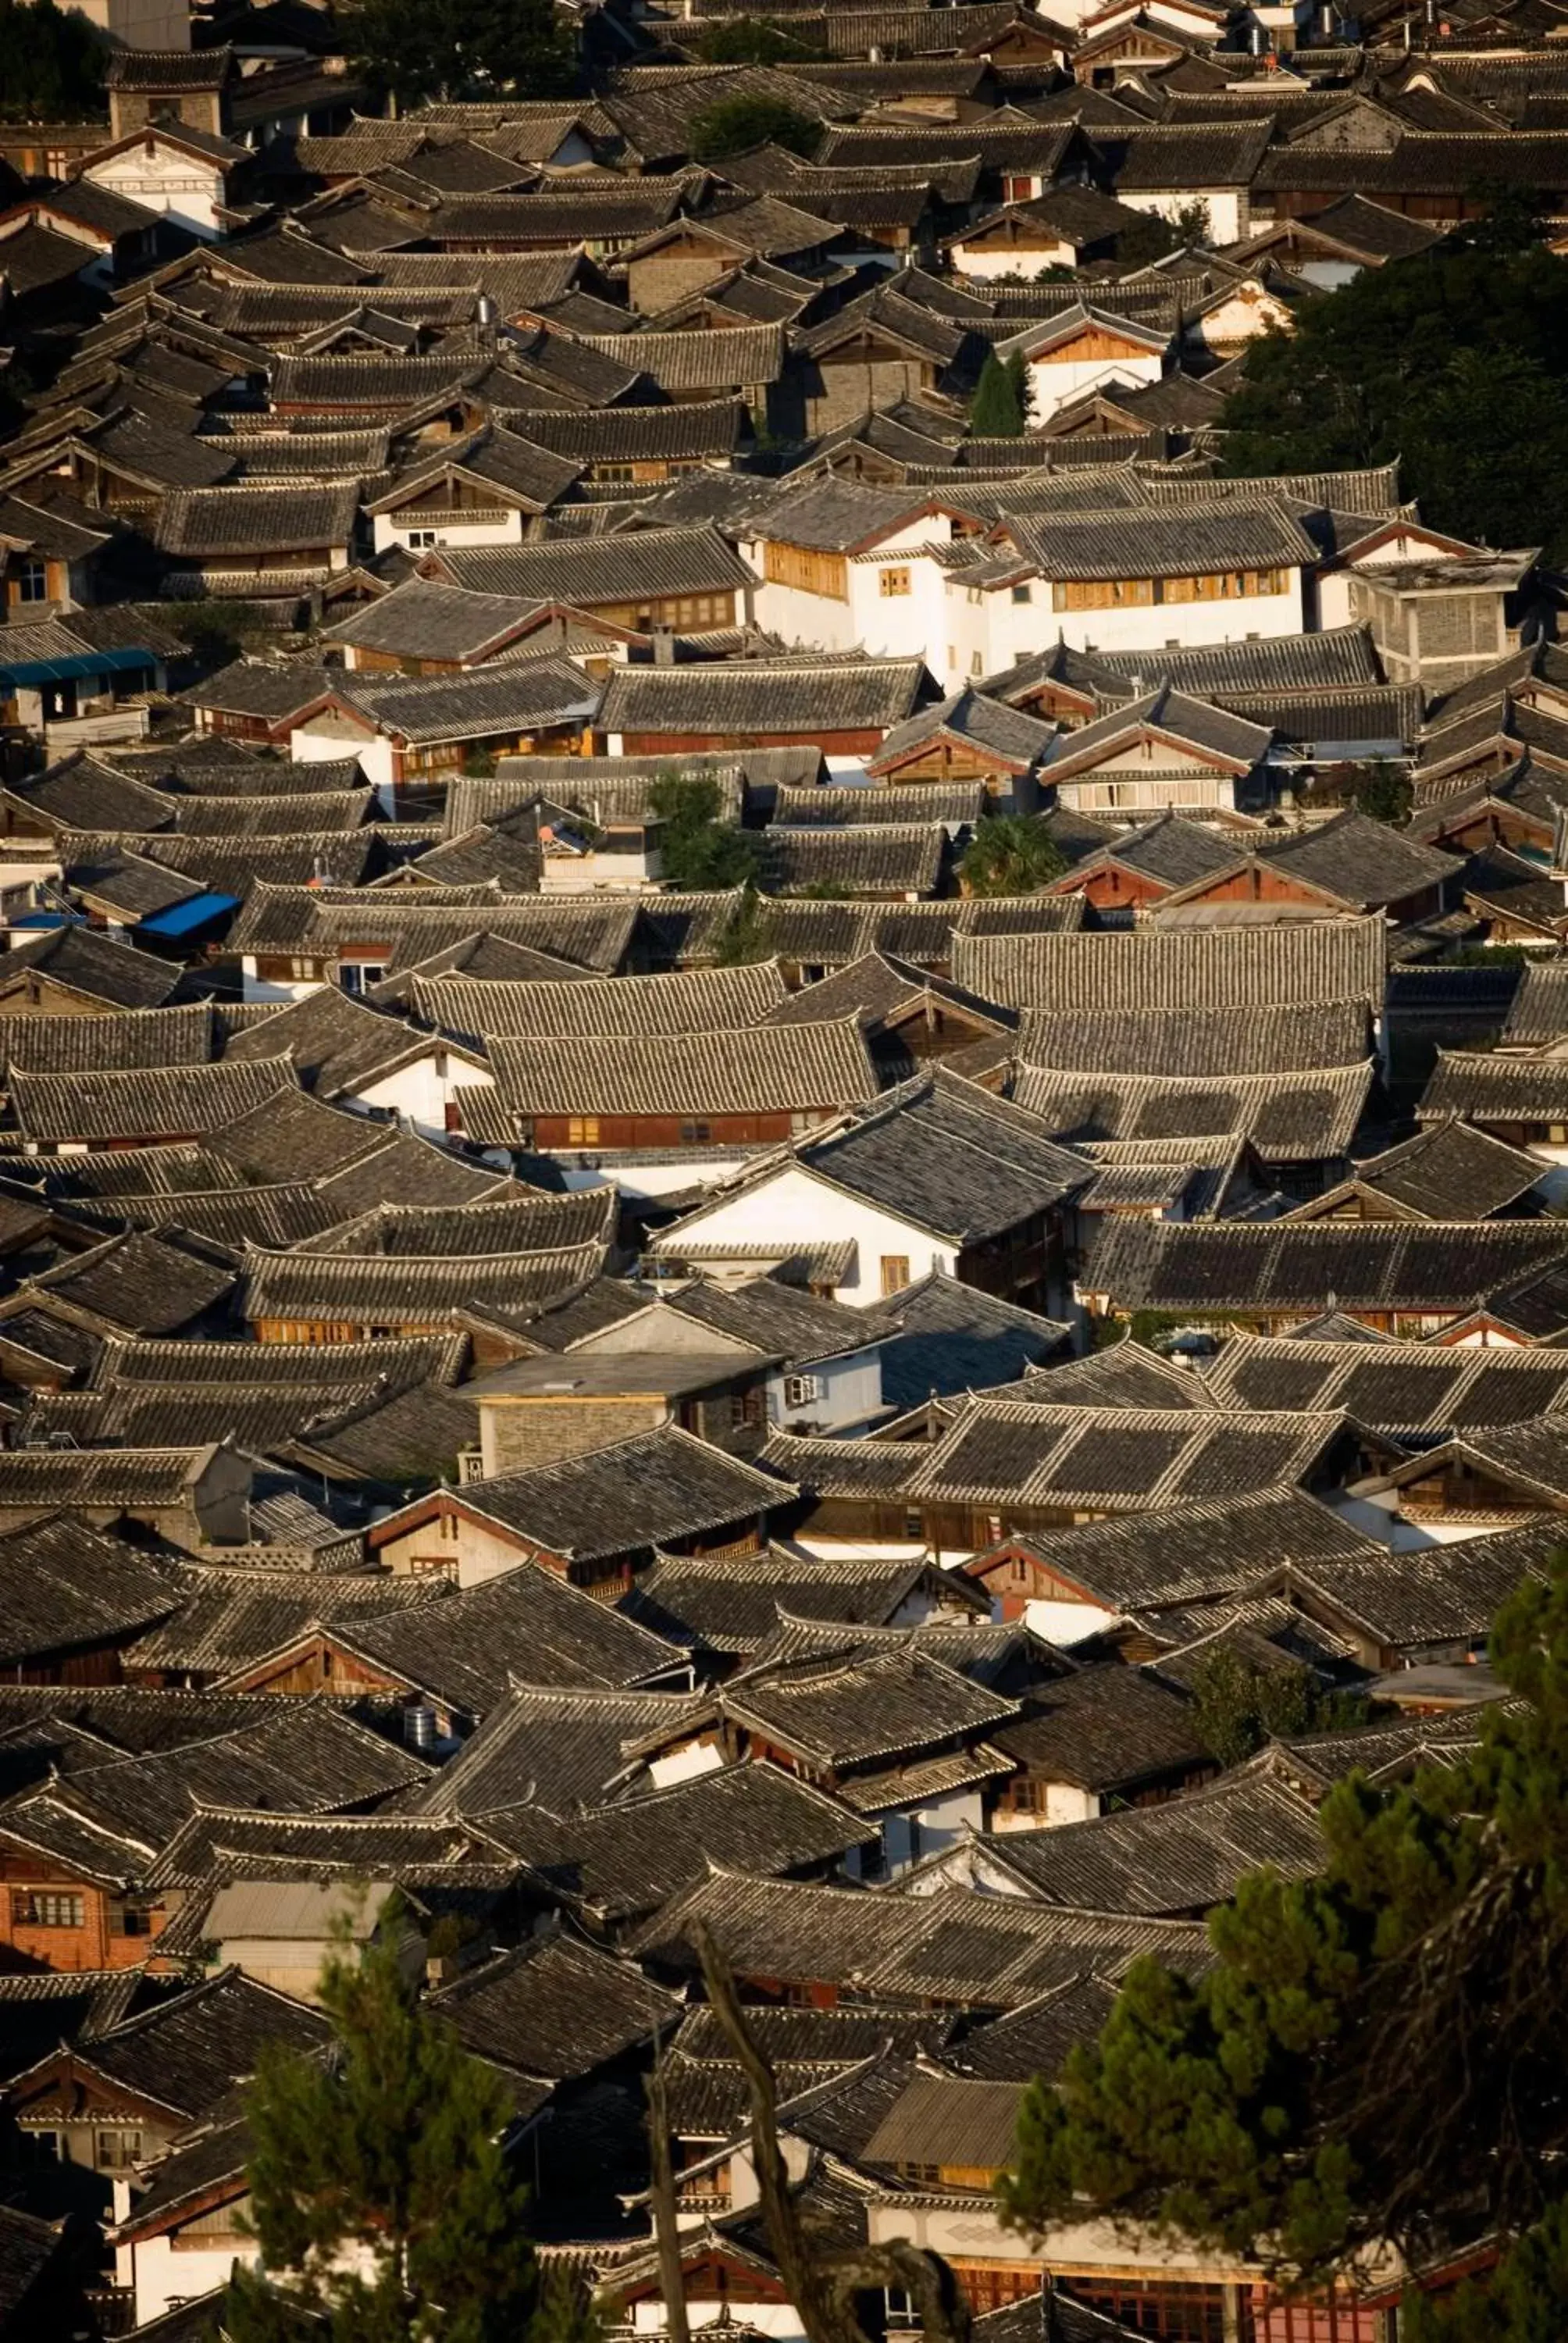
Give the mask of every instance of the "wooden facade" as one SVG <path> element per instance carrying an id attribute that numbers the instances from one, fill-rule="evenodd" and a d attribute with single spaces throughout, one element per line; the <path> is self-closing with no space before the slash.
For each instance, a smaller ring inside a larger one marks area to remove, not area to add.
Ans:
<path id="1" fill-rule="evenodd" d="M 666 1115 L 538 1116 L 524 1127 L 524 1142 L 547 1152 L 583 1149 L 631 1150 L 668 1150 L 689 1146 L 771 1144 L 797 1136 L 816 1122 L 830 1120 L 838 1110 L 826 1106 L 802 1113 L 782 1111 L 685 1118 Z"/>
<path id="2" fill-rule="evenodd" d="M 869 759 L 881 748 L 886 730 L 879 727 L 841 729 L 825 729 L 804 719 L 799 726 L 784 731 L 741 729 L 666 731 L 630 729 L 620 737 L 624 755 L 680 756 L 702 751 L 769 748 L 819 747 L 825 758 Z M 608 753 L 608 743 L 599 753 Z"/>
<path id="3" fill-rule="evenodd" d="M 1052 883 L 1047 891 L 1058 894 L 1081 894 L 1087 903 L 1098 910 L 1140 908 L 1158 902 L 1172 891 L 1169 883 L 1114 861 L 1095 862 L 1083 870 L 1070 870 Z"/>
<path id="4" fill-rule="evenodd" d="M 165 1922 L 162 1906 L 146 1906 L 0 1835 L 0 1962 L 11 1968 L 42 1968 L 61 1973 L 140 1966 Z"/>

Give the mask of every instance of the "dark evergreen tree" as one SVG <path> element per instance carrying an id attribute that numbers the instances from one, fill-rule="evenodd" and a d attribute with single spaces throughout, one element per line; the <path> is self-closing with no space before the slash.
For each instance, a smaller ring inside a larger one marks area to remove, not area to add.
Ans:
<path id="1" fill-rule="evenodd" d="M 262 2272 L 236 2271 L 224 2309 L 233 2343 L 296 2343 L 302 2312 L 318 2317 L 334 2343 L 518 2343 L 538 2302 L 536 2263 L 525 2220 L 526 2192 L 503 2149 L 512 2108 L 498 2073 L 469 2056 L 449 2027 L 431 2015 L 400 1969 L 392 1936 L 381 1933 L 359 1958 L 342 1949 L 327 1961 L 319 1995 L 336 2037 L 327 2058 L 265 2053 L 248 2098 L 252 2219 L 260 2251 Z M 548 2343 L 563 2343 L 558 2304 L 550 2312 Z"/>
<path id="2" fill-rule="evenodd" d="M 1357 810 L 1374 820 L 1394 827 L 1402 826 L 1409 816 L 1413 798 L 1413 788 L 1407 773 L 1389 759 L 1376 759 L 1360 767 L 1355 775 L 1352 800 Z"/>
<path id="3" fill-rule="evenodd" d="M 1020 437 L 1024 430 L 1024 410 L 1017 377 L 992 349 L 987 356 L 970 407 L 970 426 L 971 436 L 982 438 Z"/>
<path id="4" fill-rule="evenodd" d="M 550 0 L 447 0 L 437 8 L 421 0 L 351 0 L 337 16 L 344 49 L 373 88 L 394 94 L 405 106 L 427 99 L 460 99 L 500 94 L 529 98 L 569 95 L 577 85 L 578 73 L 572 40 L 558 29 Z"/>
<path id="5" fill-rule="evenodd" d="M 772 957 L 777 949 L 769 919 L 767 902 L 752 883 L 746 884 L 736 914 L 717 944 L 715 956 L 718 965 L 729 966 L 754 964 Z"/>
<path id="6" fill-rule="evenodd" d="M 706 63 L 716 64 L 785 65 L 818 59 L 824 53 L 776 21 L 742 16 L 718 22 L 698 36 L 691 45 Z"/>
<path id="7" fill-rule="evenodd" d="M 1515 206 L 1459 232 L 1421 256 L 1362 272 L 1346 287 L 1301 307 L 1291 333 L 1264 335 L 1248 352 L 1244 381 L 1224 409 L 1226 468 L 1242 475 L 1361 467 L 1401 458 L 1402 493 L 1419 498 L 1426 520 L 1466 538 L 1503 547 L 1544 545 L 1550 558 L 1568 557 L 1568 264 L 1539 245 L 1520 244 Z"/>
<path id="8" fill-rule="evenodd" d="M 1346 2267 L 1358 2249 L 1392 2240 L 1415 2263 L 1491 2232 L 1505 2247 L 1497 2282 L 1447 2308 L 1424 2307 L 1416 2332 L 1428 2343 L 1545 2343 L 1568 2330 L 1568 1558 L 1559 1557 L 1548 1582 L 1525 1584 L 1497 1617 L 1490 1654 L 1513 1699 L 1485 1711 L 1474 1751 L 1380 1790 L 1353 1775 L 1324 1804 L 1322 1871 L 1306 1881 L 1254 1872 L 1210 1921 L 1216 1966 L 1194 1980 L 1144 1960 L 1134 1967 L 1098 2042 L 1071 2055 L 1060 2087 L 1032 2085 L 1024 2104 L 1016 2164 L 1001 2192 L 1009 2217 L 1032 2230 L 1088 2207 L 1276 2263 L 1311 2285 Z"/>
<path id="9" fill-rule="evenodd" d="M 15 121 L 57 122 L 95 118 L 106 114 L 105 69 L 108 45 L 82 14 L 64 11 L 52 0 L 0 0 L 0 118 Z"/>

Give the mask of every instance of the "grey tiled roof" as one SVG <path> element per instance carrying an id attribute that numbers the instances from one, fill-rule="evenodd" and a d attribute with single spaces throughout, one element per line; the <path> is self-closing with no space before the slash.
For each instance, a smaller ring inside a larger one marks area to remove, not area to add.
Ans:
<path id="1" fill-rule="evenodd" d="M 1462 1121 L 1431 1122 L 1415 1136 L 1356 1166 L 1354 1177 L 1358 1189 L 1399 1215 L 1435 1220 L 1483 1218 L 1503 1212 L 1536 1191 L 1543 1175 L 1540 1158 L 1508 1145 Z"/>
<path id="2" fill-rule="evenodd" d="M 102 1143 L 160 1138 L 182 1138 L 208 1134 L 236 1116 L 267 1104 L 296 1086 L 293 1065 L 282 1056 L 259 1058 L 246 1063 L 186 1064 L 153 1069 L 73 1073 L 30 1073 L 14 1069 L 9 1079 L 10 1104 L 19 1128 L 29 1141 L 50 1145 L 72 1141 Z"/>
<path id="3" fill-rule="evenodd" d="M 1245 505 L 1236 501 L 1169 510 L 1149 506 L 1134 514 L 1125 509 L 1058 511 L 1046 518 L 1024 511 L 1021 498 L 1004 490 L 1001 520 L 1040 576 L 1053 579 L 1182 576 L 1233 569 L 1312 567 L 1318 552 L 1301 527 L 1278 503 L 1258 499 Z"/>
<path id="4" fill-rule="evenodd" d="M 1563 1230 L 1541 1222 L 1302 1223 L 1189 1225 L 1121 1222 L 1107 1226 L 1082 1275 L 1086 1288 L 1112 1293 L 1119 1307 L 1166 1309 L 1211 1317 L 1233 1312 L 1316 1315 L 1331 1293 L 1340 1308 L 1455 1315 L 1480 1304 L 1495 1287 L 1558 1261 L 1568 1248 Z"/>
<path id="5" fill-rule="evenodd" d="M 1464 858 L 1441 851 L 1351 809 L 1327 823 L 1282 840 L 1261 844 L 1259 856 L 1275 868 L 1301 878 L 1309 885 L 1322 887 L 1359 908 L 1372 909 L 1449 882 L 1464 870 Z"/>
<path id="6" fill-rule="evenodd" d="M 177 1607 L 182 1592 L 176 1570 L 64 1513 L 41 1520 L 0 1539 L 0 1662 L 22 1673 L 72 1649 L 121 1642 Z"/>
<path id="7" fill-rule="evenodd" d="M 909 717 L 927 689 L 927 670 L 918 659 L 825 664 L 743 665 L 667 669 L 618 668 L 608 680 L 597 727 L 607 735 L 647 730 L 817 735 L 821 731 L 890 729 Z M 634 548 L 647 539 L 634 537 L 621 541 Z"/>
<path id="8" fill-rule="evenodd" d="M 1269 749 L 1269 729 L 1251 724 L 1207 700 L 1187 696 L 1161 680 L 1155 689 L 1111 709 L 1073 732 L 1058 735 L 1046 778 L 1051 779 L 1093 766 L 1127 735 L 1146 732 L 1189 745 L 1236 769 L 1250 769 Z"/>
<path id="9" fill-rule="evenodd" d="M 551 2078 L 585 2075 L 668 2028 L 678 2016 L 676 1997 L 650 1982 L 635 1964 L 562 1935 L 538 1938 L 518 1950 L 501 1952 L 433 1996 L 430 2006 L 473 2055 L 528 2076 Z"/>
<path id="10" fill-rule="evenodd" d="M 776 791 L 771 826 L 818 829 L 836 825 L 940 823 L 957 828 L 975 823 L 985 810 L 986 794 L 983 781 L 914 782 L 899 787 L 885 784 L 874 789 L 841 784 L 807 788 L 782 785 Z"/>
<path id="11" fill-rule="evenodd" d="M 0 954 L 0 988 L 29 976 L 93 1001 L 99 1008 L 136 1009 L 163 1005 L 178 986 L 182 976 L 177 967 L 113 941 L 81 924 L 74 923 L 39 935 Z"/>
<path id="12" fill-rule="evenodd" d="M 808 892 L 818 887 L 836 887 L 854 895 L 932 896 L 939 892 L 948 855 L 949 835 L 940 822 L 905 824 L 833 825 L 819 829 L 790 825 L 769 830 L 765 838 L 767 884 L 782 894 Z"/>
<path id="13" fill-rule="evenodd" d="M 704 1921 L 739 1976 L 797 1983 L 853 1984 L 860 1994 L 1005 2010 L 1034 1998 L 1044 1986 L 1087 1970 L 1118 1976 L 1140 1953 L 1153 1953 L 1185 1970 L 1203 1967 L 1208 1958 L 1205 1932 L 1195 1925 L 1047 1910 L 1037 1903 L 960 1890 L 945 1890 L 928 1897 L 868 1896 L 864 1891 L 765 1879 L 723 1869 L 638 1930 L 629 1942 L 638 1954 L 695 1969 L 692 1930 Z"/>
<path id="14" fill-rule="evenodd" d="M 488 1715 L 463 1748 L 418 1795 L 419 1808 L 429 1815 L 477 1815 L 533 1801 L 559 1817 L 596 1803 L 630 1763 L 633 1745 L 690 1713 L 690 1694 L 668 1691 L 644 1692 L 585 1686 L 556 1691 L 528 1684 L 526 1659 L 509 1697 Z"/>
<path id="15" fill-rule="evenodd" d="M 0 1059 L 8 1071 L 78 1074 L 205 1064 L 214 1052 L 213 1016 L 206 1003 L 125 1011 L 114 1014 L 73 1016 L 0 1015 Z"/>
<path id="16" fill-rule="evenodd" d="M 714 1864 L 743 1859 L 755 1867 L 786 1873 L 836 1866 L 849 1848 L 866 1843 L 873 1832 L 836 1797 L 768 1762 L 722 1766 L 661 1789 L 601 1805 L 558 1823 L 528 1807 L 489 1818 L 487 1826 L 527 1860 L 532 1878 L 590 1916 L 598 1926 L 641 1917 L 708 1875 Z"/>
<path id="17" fill-rule="evenodd" d="M 186 1574 L 180 1608 L 137 1641 L 130 1664 L 137 1668 L 193 1672 L 209 1677 L 230 1674 L 281 1647 L 312 1624 L 332 1624 L 448 1598 L 446 1581 L 399 1581 L 386 1574 L 248 1571 L 225 1567 Z"/>
<path id="18" fill-rule="evenodd" d="M 452 480 L 476 484 L 483 494 L 530 514 L 543 513 L 562 498 L 579 475 L 581 467 L 534 444 L 512 431 L 488 426 L 467 441 L 443 446 L 417 458 L 378 496 L 367 502 L 366 510 L 369 515 L 397 510 L 414 498 L 427 495 L 432 488 Z"/>
<path id="19" fill-rule="evenodd" d="M 784 329 L 777 324 L 732 327 L 721 332 L 647 332 L 589 337 L 588 347 L 635 374 L 646 374 L 664 392 L 680 394 L 697 390 L 720 392 L 776 381 L 783 370 L 786 356 Z M 823 236 L 832 232 L 828 223 L 817 224 Z"/>
<path id="20" fill-rule="evenodd" d="M 534 600 L 557 600 L 589 608 L 598 603 L 642 602 L 659 596 L 740 589 L 753 582 L 751 573 L 716 531 L 709 528 L 658 529 L 508 548 L 445 548 L 427 565 L 465 588 Z"/>
<path id="21" fill-rule="evenodd" d="M 424 1039 L 397 1019 L 383 1015 L 332 986 L 324 986 L 253 1024 L 231 1041 L 225 1057 L 227 1063 L 289 1059 L 299 1081 L 325 1101 L 354 1092 L 407 1060 L 424 1046 Z"/>
<path id="22" fill-rule="evenodd" d="M 523 408 L 507 411 L 504 418 L 510 427 L 538 445 L 583 465 L 604 461 L 718 460 L 730 456 L 748 420 L 748 411 L 739 398 L 688 400 L 673 406 L 620 406 L 580 412 Z"/>
<path id="23" fill-rule="evenodd" d="M 1556 1410 L 1568 1393 L 1568 1363 L 1551 1351 L 1523 1347 L 1473 1351 L 1462 1346 L 1424 1347 L 1240 1335 L 1229 1342 L 1204 1375 L 1204 1384 L 1228 1406 L 1340 1408 L 1365 1425 L 1400 1438 L 1499 1428 Z"/>
<path id="24" fill-rule="evenodd" d="M 565 1191 L 523 1188 L 519 1183 L 498 1182 L 493 1196 L 458 1203 L 416 1204 L 386 1200 L 297 1248 L 315 1255 L 388 1259 L 495 1256 L 572 1247 L 613 1237 L 616 1214 L 616 1193 L 608 1185 Z"/>
<path id="25" fill-rule="evenodd" d="M 1018 1102 L 1068 1144 L 1155 1137 L 1245 1137 L 1267 1162 L 1319 1162 L 1344 1156 L 1368 1102 L 1374 1069 L 1370 1058 L 1362 1063 L 1301 1073 L 1272 1072 L 1255 1075 L 1111 1073 L 1020 1063 L 1013 1091 Z"/>
<path id="26" fill-rule="evenodd" d="M 336 686 L 339 696 L 385 730 L 414 742 L 484 739 L 588 719 L 598 702 L 599 687 L 568 659 L 548 659 L 490 662 L 464 675 L 384 678 L 357 670 Z"/>
<path id="27" fill-rule="evenodd" d="M 481 981 L 463 977 L 414 978 L 411 997 L 412 1012 L 421 1021 L 447 1031 L 468 1035 L 650 1039 L 758 1025 L 788 998 L 775 961 L 739 967 L 694 970 L 658 976 L 587 980 L 569 984 Z"/>
<path id="28" fill-rule="evenodd" d="M 568 1051 L 543 1039 L 487 1037 L 502 1104 L 519 1116 L 718 1116 L 843 1108 L 874 1099 L 879 1084 L 857 1021 L 847 1019 L 820 1026 L 768 1027 L 661 1036 L 655 1051 L 638 1039 L 578 1035 Z"/>
<path id="29" fill-rule="evenodd" d="M 448 1312 L 480 1295 L 496 1307 L 529 1312 L 573 1292 L 598 1274 L 606 1256 L 603 1243 L 591 1242 L 524 1252 L 506 1252 L 488 1256 L 337 1255 L 299 1251 L 275 1252 L 252 1245 L 245 1250 L 242 1312 L 253 1323 L 271 1320 L 418 1329 L 444 1322 Z"/>
<path id="30" fill-rule="evenodd" d="M 1285 927 L 992 936 L 957 932 L 953 945 L 954 979 L 984 997 L 1020 1008 L 1141 1010 L 1186 1008 L 1273 1007 L 1362 1000 L 1380 1012 L 1384 985 L 1385 929 L 1380 917 L 1308 921 Z"/>
<path id="31" fill-rule="evenodd" d="M 1361 1064 L 1369 1054 L 1369 1005 L 1362 1001 L 1263 1007 L 1205 1007 L 1163 1010 L 1029 1009 L 1020 1028 L 1020 1058 L 1032 1065 L 1089 1073 L 1146 1074 L 1171 1077 L 1237 1077 Z"/>
<path id="32" fill-rule="evenodd" d="M 172 490 L 161 506 L 154 538 L 161 553 L 189 558 L 250 556 L 348 546 L 354 536 L 361 486 L 357 478 L 324 488 L 239 486 Z"/>
<path id="33" fill-rule="evenodd" d="M 1568 1095 L 1568 1061 L 1550 1053 L 1464 1051 L 1440 1050 L 1434 1070 L 1421 1097 L 1418 1112 L 1424 1121 L 1440 1121 L 1455 1116 L 1510 1124 L 1563 1121 Z"/>
<path id="34" fill-rule="evenodd" d="M 259 661 L 241 659 L 181 695 L 182 704 L 194 708 L 245 716 L 257 716 L 277 723 L 313 704 L 330 688 L 334 672 L 321 665 Z"/>
<path id="35" fill-rule="evenodd" d="M 910 1220 L 955 1242 L 978 1242 L 1034 1216 L 1050 1203 L 1089 1183 L 1091 1166 L 1052 1140 L 1033 1118 L 960 1080 L 939 1073 L 907 1083 L 826 1140 L 804 1142 L 797 1151 L 802 1163 L 834 1185 Z M 680 1232 L 700 1228 L 700 1213 Z"/>
<path id="36" fill-rule="evenodd" d="M 1040 1505 L 1070 1511 L 1136 1512 L 1305 1481 L 1341 1436 L 1345 1419 L 1334 1413 L 1052 1408 L 1046 1404 L 1015 1402 L 1003 1393 L 976 1397 L 933 1447 L 917 1453 L 902 1487 L 910 1502 Z"/>
<path id="37" fill-rule="evenodd" d="M 868 769 L 874 773 L 890 769 L 900 756 L 943 737 L 984 755 L 989 751 L 1014 772 L 1025 773 L 1046 758 L 1056 728 L 967 686 L 891 731 Z"/>
<path id="38" fill-rule="evenodd" d="M 1042 1902 L 1081 1908 L 1175 1916 L 1229 1900 L 1241 1876 L 1264 1861 L 1286 1879 L 1310 1876 L 1327 1861 L 1315 1800 L 1268 1773 L 1248 1770 L 1175 1801 L 1054 1828 L 1008 1834 L 998 1843 L 1004 1865 Z"/>

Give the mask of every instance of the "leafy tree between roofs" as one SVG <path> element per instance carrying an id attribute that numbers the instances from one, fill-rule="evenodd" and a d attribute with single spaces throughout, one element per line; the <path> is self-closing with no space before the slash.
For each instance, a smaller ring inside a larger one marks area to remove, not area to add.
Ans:
<path id="1" fill-rule="evenodd" d="M 351 0 L 337 17 L 341 42 L 354 66 L 376 91 L 393 94 L 404 107 L 429 99 L 449 100 L 508 95 L 528 98 L 569 96 L 577 90 L 578 75 L 572 40 L 558 28 L 551 0 L 445 0 L 436 8 L 420 0 Z"/>
<path id="2" fill-rule="evenodd" d="M 659 848 L 662 876 L 676 887 L 693 891 L 720 891 L 755 880 L 761 862 L 761 841 L 735 824 L 721 820 L 722 801 L 718 783 L 707 775 L 684 775 L 672 769 L 657 775 L 649 797 L 649 809 L 660 823 Z"/>
<path id="3" fill-rule="evenodd" d="M 1513 1699 L 1484 1710 L 1476 1746 L 1379 1789 L 1357 1773 L 1340 1784 L 1322 1807 L 1323 1869 L 1307 1881 L 1255 1871 L 1209 1922 L 1217 1963 L 1195 1980 L 1143 1959 L 1132 1970 L 1098 2041 L 1071 2054 L 1059 2087 L 1036 2079 L 1024 2101 L 1014 2166 L 1001 2186 L 1005 2217 L 1030 2233 L 1090 2209 L 1271 2265 L 1305 2287 L 1320 2286 L 1391 2240 L 1414 2267 L 1493 2237 L 1503 2253 L 1494 2282 L 1470 2281 L 1447 2301 L 1418 2301 L 1400 2332 L 1420 2343 L 1553 2343 L 1568 2332 L 1568 1553 L 1558 1554 L 1547 1579 L 1524 1584 L 1497 1615 L 1489 1656 Z"/>
<path id="4" fill-rule="evenodd" d="M 101 117 L 107 114 L 104 73 L 108 46 L 103 35 L 80 13 L 62 11 L 53 0 L 35 0 L 35 5 L 22 5 L 20 0 L 0 0 L 0 119 L 14 121 L 64 122 Z"/>
<path id="5" fill-rule="evenodd" d="M 702 164 L 719 161 L 770 143 L 808 159 L 815 152 L 821 137 L 821 122 L 785 101 L 759 93 L 740 95 L 716 104 L 694 118 L 689 136 L 691 160 Z"/>
<path id="6" fill-rule="evenodd" d="M 1036 892 L 1068 869 L 1067 861 L 1042 821 L 1032 816 L 998 816 L 979 821 L 958 869 L 962 892 L 974 897 L 1013 896 Z"/>
<path id="7" fill-rule="evenodd" d="M 1272 1738 L 1288 1738 L 1318 1732 L 1350 1729 L 1367 1721 L 1366 1703 L 1352 1694 L 1327 1692 L 1313 1673 L 1304 1666 L 1260 1666 L 1221 1644 L 1195 1672 L 1191 1683 L 1192 1721 L 1199 1738 L 1224 1768 L 1243 1763 Z"/>
<path id="8" fill-rule="evenodd" d="M 1292 332 L 1265 334 L 1247 352 L 1244 380 L 1223 410 L 1225 468 L 1239 476 L 1357 468 L 1400 460 L 1402 494 L 1419 498 L 1425 521 L 1468 540 L 1508 548 L 1541 546 L 1553 562 L 1568 558 L 1568 263 L 1536 241 L 1538 206 L 1514 191 L 1424 253 L 1363 271 L 1345 287 L 1301 305 Z"/>
<path id="9" fill-rule="evenodd" d="M 423 2004 L 398 1965 L 396 1926 L 384 1924 L 360 1959 L 344 1935 L 325 1966 L 319 1996 L 335 2036 L 327 2059 L 265 2050 L 246 2104 L 253 2151 L 248 2169 L 252 2226 L 260 2248 L 261 2270 L 236 2269 L 225 2300 L 224 2325 L 233 2343 L 297 2343 L 302 2332 L 324 2332 L 337 2343 L 594 2343 L 593 2314 L 540 2278 L 526 2224 L 526 2191 L 504 2149 L 513 2106 L 498 2073 L 466 2053 L 452 2030 Z"/>
<path id="10" fill-rule="evenodd" d="M 744 16 L 719 22 L 699 35 L 690 44 L 691 50 L 706 63 L 773 65 L 821 60 L 827 53 L 775 22 Z"/>
<path id="11" fill-rule="evenodd" d="M 1413 786 L 1408 775 L 1390 759 L 1376 758 L 1354 769 L 1352 799 L 1356 809 L 1368 817 L 1393 827 L 1402 827 L 1409 816 L 1413 799 Z"/>

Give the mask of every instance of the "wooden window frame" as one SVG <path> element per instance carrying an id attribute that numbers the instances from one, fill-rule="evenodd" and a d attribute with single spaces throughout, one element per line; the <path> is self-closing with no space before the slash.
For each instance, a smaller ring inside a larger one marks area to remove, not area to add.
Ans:
<path id="1" fill-rule="evenodd" d="M 765 539 L 763 547 L 763 567 L 765 580 L 827 598 L 849 601 L 848 564 L 845 555 L 792 545 L 784 541 Z"/>

